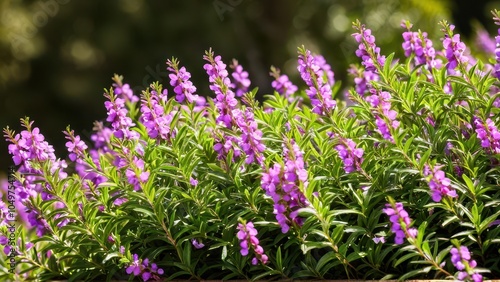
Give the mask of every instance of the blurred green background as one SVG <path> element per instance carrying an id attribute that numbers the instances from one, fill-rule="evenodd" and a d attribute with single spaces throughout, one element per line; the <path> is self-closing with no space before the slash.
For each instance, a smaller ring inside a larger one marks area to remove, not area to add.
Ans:
<path id="1" fill-rule="evenodd" d="M 361 0 L 313 0 L 305 1 L 283 0 L 202 0 L 164 1 L 126 0 L 89 1 L 67 0 L 40 0 L 36 1 L 0 0 L 0 126 L 20 130 L 19 118 L 29 116 L 41 130 L 51 144 L 55 145 L 57 156 L 66 158 L 62 131 L 69 123 L 85 141 L 89 140 L 93 121 L 105 119 L 103 88 L 109 88 L 114 73 L 121 74 L 134 89 L 137 95 L 150 83 L 157 80 L 169 84 L 165 68 L 165 60 L 175 55 L 191 73 L 199 95 L 209 95 L 207 78 L 202 67 L 204 51 L 212 47 L 227 63 L 235 57 L 251 75 L 252 87 L 259 86 L 261 95 L 272 92 L 270 87 L 269 66 L 274 65 L 290 76 L 302 88 L 296 69 L 296 48 L 302 44 L 315 52 L 323 54 L 334 70 L 336 79 L 346 81 L 346 70 L 349 64 L 360 62 L 354 55 L 357 46 L 352 38 L 351 21 L 359 19 L 374 31 L 383 55 L 396 51 L 401 56 L 401 20 L 408 19 L 414 23 L 414 28 L 427 31 L 437 47 L 441 48 L 438 21 L 444 18 L 457 25 L 457 29 L 470 43 L 475 37 L 474 27 L 482 25 L 492 34 L 496 31 L 489 10 L 500 7 L 499 1 Z M 0 144 L 0 171 L 5 171 L 12 162 L 7 154 L 7 144 L 3 138 Z"/>

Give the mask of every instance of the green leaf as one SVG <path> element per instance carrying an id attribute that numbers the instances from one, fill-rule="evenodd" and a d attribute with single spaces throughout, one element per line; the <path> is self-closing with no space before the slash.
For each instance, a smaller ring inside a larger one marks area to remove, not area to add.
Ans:
<path id="1" fill-rule="evenodd" d="M 433 268 L 430 266 L 427 267 L 407 272 L 398 279 L 402 281 L 405 280 L 407 280 L 409 278 L 420 275 L 421 274 L 425 274 L 429 273 L 429 271 Z"/>
<path id="2" fill-rule="evenodd" d="M 419 256 L 419 254 L 415 252 L 412 252 L 405 255 L 400 258 L 394 263 L 394 267 L 396 267 L 402 263 L 412 258 Z"/>
<path id="3" fill-rule="evenodd" d="M 361 258 L 363 258 L 367 256 L 367 253 L 365 252 L 353 252 L 349 254 L 346 259 L 347 259 L 348 262 L 352 262 Z"/>
<path id="4" fill-rule="evenodd" d="M 330 268 L 331 266 L 325 269 L 322 269 L 323 267 L 331 261 L 333 260 L 337 260 L 336 254 L 333 252 L 329 252 L 324 255 L 321 258 L 317 263 L 315 268 L 317 272 L 322 273 L 327 272 Z"/>

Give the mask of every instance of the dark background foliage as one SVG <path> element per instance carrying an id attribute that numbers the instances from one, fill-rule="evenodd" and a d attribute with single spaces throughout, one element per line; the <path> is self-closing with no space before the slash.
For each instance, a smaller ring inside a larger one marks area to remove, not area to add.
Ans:
<path id="1" fill-rule="evenodd" d="M 202 58 L 204 51 L 212 47 L 227 63 L 235 57 L 251 75 L 252 87 L 258 86 L 260 95 L 271 93 L 269 67 L 274 65 L 289 75 L 301 87 L 296 70 L 296 48 L 303 44 L 308 48 L 323 55 L 332 66 L 337 80 L 345 80 L 348 65 L 357 61 L 353 53 L 357 47 L 352 38 L 351 22 L 358 18 L 374 31 L 383 54 L 400 51 L 401 31 L 399 24 L 403 19 L 411 19 L 416 29 L 427 31 L 438 47 L 440 35 L 437 22 L 444 18 L 457 25 L 457 31 L 470 41 L 474 36 L 474 27 L 483 24 L 491 34 L 496 33 L 489 11 L 500 6 L 498 1 L 366 0 L 317 0 L 313 1 L 281 0 L 146 1 L 140 0 L 83 1 L 73 0 L 40 0 L 36 1 L 0 0 L 0 127 L 8 126 L 20 131 L 19 118 L 29 115 L 51 144 L 55 145 L 58 156 L 65 159 L 64 138 L 62 132 L 69 123 L 85 141 L 89 139 L 93 121 L 105 119 L 103 88 L 109 88 L 114 73 L 122 74 L 138 95 L 149 83 L 158 80 L 164 84 L 169 84 L 165 68 L 165 60 L 175 55 L 191 73 L 199 95 L 210 95 Z M 11 163 L 4 139 L 0 143 L 0 171 L 4 171 Z"/>

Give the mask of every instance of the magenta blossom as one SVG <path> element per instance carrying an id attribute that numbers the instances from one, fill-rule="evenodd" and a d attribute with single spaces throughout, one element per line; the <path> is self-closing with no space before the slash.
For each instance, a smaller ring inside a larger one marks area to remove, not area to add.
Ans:
<path id="1" fill-rule="evenodd" d="M 411 220 L 408 214 L 404 209 L 403 204 L 398 202 L 394 204 L 386 204 L 386 208 L 383 209 L 383 212 L 388 215 L 391 223 L 391 230 L 395 235 L 395 243 L 399 245 L 399 244 L 403 244 L 405 238 L 415 238 L 417 234 L 417 228 L 408 228 L 411 224 Z"/>
<path id="2" fill-rule="evenodd" d="M 353 34 L 353 36 L 358 44 L 358 48 L 356 51 L 356 56 L 362 59 L 362 65 L 365 67 L 366 71 L 374 72 L 378 73 L 377 68 L 382 68 L 385 63 L 385 56 L 380 55 L 380 48 L 376 46 L 375 42 L 375 38 L 372 34 L 371 30 L 366 28 L 365 26 L 358 22 L 353 25 L 357 32 Z"/>
<path id="3" fill-rule="evenodd" d="M 340 140 L 340 144 L 334 147 L 339 152 L 339 156 L 342 160 L 344 164 L 344 170 L 347 174 L 361 169 L 361 164 L 363 161 L 363 156 L 364 150 L 361 148 L 356 148 L 356 144 L 353 140 L 349 139 L 345 139 L 341 138 Z"/>
<path id="4" fill-rule="evenodd" d="M 293 223 L 300 226 L 304 223 L 304 218 L 298 216 L 298 210 L 309 205 L 308 201 L 300 189 L 307 189 L 308 183 L 308 176 L 303 158 L 303 154 L 299 147 L 294 140 L 291 140 L 283 145 L 283 153 L 285 158 L 285 162 L 284 166 L 276 163 L 262 174 L 261 185 L 266 194 L 272 198 L 274 202 L 274 210 L 273 212 L 276 216 L 276 221 L 280 224 L 282 233 L 287 233 Z"/>
<path id="5" fill-rule="evenodd" d="M 167 60 L 167 70 L 171 72 L 169 75 L 170 81 L 170 85 L 174 87 L 174 92 L 176 95 L 176 102 L 182 103 L 185 99 L 189 103 L 197 102 L 198 97 L 195 93 L 197 89 L 191 81 L 191 74 L 187 71 L 185 67 L 179 67 L 178 59 L 172 58 L 172 60 Z"/>
<path id="6" fill-rule="evenodd" d="M 459 281 L 471 280 L 475 282 L 479 282 L 483 281 L 481 274 L 474 270 L 477 265 L 476 261 L 471 259 L 471 254 L 466 246 L 461 246 L 458 248 L 455 247 L 450 250 L 451 257 L 451 261 L 458 271 L 459 270 L 457 277 Z"/>
<path id="7" fill-rule="evenodd" d="M 288 77 L 288 76 L 280 73 L 280 70 L 274 67 L 271 67 L 271 71 L 270 74 L 274 79 L 274 80 L 271 84 L 271 85 L 275 91 L 284 96 L 291 102 L 295 99 L 290 95 L 296 94 L 294 93 L 298 91 L 298 87 L 291 82 Z"/>
<path id="8" fill-rule="evenodd" d="M 237 97 L 240 97 L 247 92 L 251 83 L 248 72 L 244 70 L 242 66 L 240 65 L 239 64 L 237 60 L 233 59 L 232 63 L 230 66 L 231 69 L 233 69 L 232 75 L 234 83 L 231 83 L 231 88 L 235 89 L 235 93 Z"/>
<path id="9" fill-rule="evenodd" d="M 445 176 L 445 174 L 441 169 L 440 171 L 440 166 L 436 166 L 432 167 L 428 165 L 425 165 L 423 173 L 427 180 L 432 193 L 432 199 L 436 202 L 440 202 L 443 196 L 448 196 L 453 198 L 458 197 L 455 189 L 451 187 L 451 180 Z"/>
<path id="10" fill-rule="evenodd" d="M 268 257 L 264 253 L 263 248 L 259 245 L 259 241 L 257 237 L 256 237 L 258 233 L 254 226 L 252 222 L 245 223 L 239 223 L 237 229 L 238 229 L 237 236 L 240 242 L 240 252 L 242 256 L 247 256 L 250 252 L 251 249 L 255 255 L 252 259 L 252 264 L 257 265 L 259 261 L 265 265 L 268 261 Z"/>
<path id="11" fill-rule="evenodd" d="M 336 106 L 336 102 L 332 96 L 332 83 L 334 83 L 333 74 L 330 66 L 326 64 L 326 62 L 322 56 L 313 56 L 310 51 L 303 47 L 298 50 L 299 55 L 298 60 L 298 70 L 303 80 L 309 88 L 305 91 L 309 97 L 313 108 L 313 112 L 321 115 L 325 115 L 331 112 Z"/>
<path id="12" fill-rule="evenodd" d="M 160 268 L 154 263 L 150 264 L 148 258 L 143 260 L 139 258 L 137 254 L 133 254 L 133 261 L 127 266 L 126 271 L 127 274 L 133 274 L 135 277 L 140 275 L 143 280 L 147 281 L 151 279 L 155 281 L 159 281 L 160 277 L 159 276 L 164 274 L 164 270 Z"/>
<path id="13" fill-rule="evenodd" d="M 466 49 L 466 45 L 460 39 L 460 35 L 453 33 L 455 26 L 442 22 L 444 28 L 445 36 L 443 40 L 443 44 L 445 56 L 448 61 L 446 65 L 447 70 L 452 74 L 456 73 L 455 69 L 460 65 L 466 66 L 469 60 L 469 59 L 465 54 Z"/>

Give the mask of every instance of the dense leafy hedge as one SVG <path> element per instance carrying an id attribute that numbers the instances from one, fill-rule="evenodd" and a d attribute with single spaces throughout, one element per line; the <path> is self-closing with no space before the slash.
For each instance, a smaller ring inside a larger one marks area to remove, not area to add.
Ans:
<path id="1" fill-rule="evenodd" d="M 249 90 L 248 73 L 233 59 L 231 77 L 221 57 L 210 50 L 204 55 L 205 67 L 214 97 L 206 99 L 197 95 L 189 73 L 175 58 L 167 62 L 171 91 L 156 82 L 137 97 L 119 75 L 114 77 L 113 87 L 106 91 L 107 124 L 96 123 L 94 133 L 86 143 L 68 127 L 65 131 L 69 155 L 67 162 L 56 157 L 52 147 L 28 118 L 22 119 L 23 131 L 17 134 L 8 128 L 4 130 L 15 167 L 4 194 L 0 243 L 5 246 L 0 272 L 3 280 L 51 279 L 92 280 L 135 278 L 145 280 L 180 279 L 267 279 L 300 278 L 337 279 L 343 278 L 372 279 L 443 278 L 480 281 L 483 277 L 500 277 L 498 254 L 500 201 L 499 176 L 500 134 L 496 126 L 499 122 L 499 65 L 483 63 L 471 56 L 452 25 L 443 22 L 443 50 L 437 49 L 422 31 L 412 31 L 409 23 L 404 24 L 403 42 L 406 58 L 399 60 L 379 49 L 370 30 L 356 21 L 354 39 L 360 45 L 356 53 L 362 64 L 349 69 L 355 82 L 343 100 L 340 83 L 323 57 L 302 47 L 298 49 L 298 70 L 307 87 L 301 91 L 275 68 L 271 68 L 274 91 L 262 104 L 254 99 L 257 89 Z"/>

